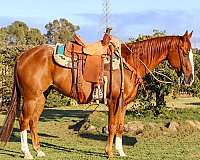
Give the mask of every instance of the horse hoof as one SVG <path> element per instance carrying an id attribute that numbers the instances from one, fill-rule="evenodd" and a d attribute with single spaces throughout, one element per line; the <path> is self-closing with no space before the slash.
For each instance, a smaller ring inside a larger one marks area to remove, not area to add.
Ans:
<path id="1" fill-rule="evenodd" d="M 108 157 L 109 158 L 113 158 L 113 153 L 112 152 L 110 153 L 106 152 L 106 153 Z"/>
<path id="2" fill-rule="evenodd" d="M 113 154 L 109 154 L 108 157 L 109 158 L 113 158 L 114 157 Z"/>
<path id="3" fill-rule="evenodd" d="M 127 156 L 124 152 L 123 150 L 117 150 L 119 154 L 120 157 L 126 157 Z"/>
<path id="4" fill-rule="evenodd" d="M 30 152 L 26 153 L 25 154 L 24 159 L 31 160 L 29 159 L 33 159 L 33 157 Z"/>
<path id="5" fill-rule="evenodd" d="M 46 156 L 44 152 L 40 151 L 37 152 L 37 157 L 45 157 Z"/>
<path id="6" fill-rule="evenodd" d="M 120 153 L 120 157 L 126 157 L 128 156 L 124 153 Z"/>

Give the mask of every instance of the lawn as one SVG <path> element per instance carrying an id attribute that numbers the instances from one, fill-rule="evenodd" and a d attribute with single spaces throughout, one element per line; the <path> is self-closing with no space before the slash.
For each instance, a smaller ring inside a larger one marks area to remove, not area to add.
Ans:
<path id="1" fill-rule="evenodd" d="M 157 118 L 148 117 L 138 118 L 133 117 L 130 112 L 127 112 L 126 123 L 134 121 L 141 121 L 145 126 L 143 131 L 139 133 L 133 133 L 129 132 L 124 134 L 124 149 L 128 157 L 124 158 L 119 158 L 115 153 L 114 159 L 150 160 L 200 160 L 200 130 L 193 128 L 187 124 L 187 120 L 191 120 L 200 121 L 200 112 L 199 99 L 191 100 L 173 100 L 174 105 L 190 105 L 190 107 L 186 107 L 174 109 L 174 107 L 163 115 Z M 107 135 L 100 130 L 107 125 L 107 114 L 105 106 L 99 107 L 91 116 L 92 110 L 95 106 L 88 107 L 84 106 L 68 107 L 50 108 L 46 108 L 41 117 L 40 122 L 40 127 L 39 132 L 42 150 L 48 155 L 43 159 L 53 160 L 57 159 L 58 160 L 62 159 L 71 160 L 94 160 L 102 160 L 107 159 L 104 153 Z M 20 150 L 20 140 L 18 126 L 18 121 L 16 121 L 12 137 L 10 141 L 5 148 L 1 147 L 0 150 L 0 159 L 22 159 L 23 155 Z M 88 131 L 82 129 L 78 133 L 76 124 L 80 124 L 81 120 L 82 120 L 90 115 L 90 118 L 91 124 L 98 128 L 94 131 Z M 167 123 L 173 121 L 179 122 L 180 126 L 177 131 L 171 131 L 165 127 Z M 29 135 L 29 147 L 34 157 L 36 156 L 31 144 L 31 140 Z M 0 122 L 3 122 L 4 114 L 0 114 Z M 155 127 L 149 127 L 151 122 L 157 126 Z M 39 160 L 43 158 L 35 158 Z"/>

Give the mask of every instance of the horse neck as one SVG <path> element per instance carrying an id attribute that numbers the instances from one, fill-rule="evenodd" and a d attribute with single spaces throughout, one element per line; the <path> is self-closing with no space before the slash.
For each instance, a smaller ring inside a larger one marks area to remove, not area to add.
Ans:
<path id="1" fill-rule="evenodd" d="M 178 45 L 178 36 L 166 36 L 164 37 L 159 37 L 142 41 L 133 43 L 132 44 L 128 44 L 128 46 L 131 50 L 132 52 L 130 55 L 130 50 L 126 48 L 126 52 L 124 52 L 125 54 L 123 55 L 123 50 L 121 55 L 124 56 L 127 62 L 133 67 L 134 67 L 137 73 L 140 77 L 143 77 L 151 71 L 156 68 L 158 64 L 159 64 L 164 60 L 165 60 L 168 54 L 171 49 Z"/>

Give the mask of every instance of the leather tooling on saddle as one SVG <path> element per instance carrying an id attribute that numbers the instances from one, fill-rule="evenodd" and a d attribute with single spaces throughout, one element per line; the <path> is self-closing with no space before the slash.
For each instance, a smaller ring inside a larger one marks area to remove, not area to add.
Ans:
<path id="1" fill-rule="evenodd" d="M 66 46 L 68 44 L 62 44 L 58 43 L 55 45 L 54 52 L 53 56 L 56 63 L 63 67 L 70 68 L 72 68 L 72 62 L 71 55 L 66 55 L 66 50 L 65 52 Z M 120 69 L 119 68 L 120 60 L 118 55 L 114 54 L 112 56 L 112 70 Z M 103 61 L 105 65 L 110 64 L 110 60 L 109 56 L 104 56 Z M 75 57 L 75 67 L 77 67 L 77 57 Z M 94 56 L 94 59 L 98 57 L 99 56 Z"/>
<path id="2" fill-rule="evenodd" d="M 55 45 L 54 52 L 53 56 L 56 63 L 63 67 L 70 68 L 72 68 L 72 61 L 70 53 L 66 54 L 67 51 L 66 50 L 67 48 L 71 48 L 71 46 L 69 47 L 66 46 L 69 44 L 64 44 L 58 43 Z M 89 48 L 83 49 L 83 55 L 86 51 L 87 55 L 90 55 L 91 58 L 88 58 L 88 61 L 89 63 L 94 62 L 95 59 L 99 59 L 99 53 L 105 53 L 104 51 L 98 52 L 102 48 L 97 46 L 100 46 L 100 43 L 95 43 L 97 44 L 92 44 L 88 46 L 92 48 Z M 114 70 L 119 69 L 119 65 L 120 61 L 118 55 L 114 54 L 112 56 L 112 70 Z M 105 55 L 103 59 L 104 64 L 106 65 L 110 63 L 110 59 L 109 56 Z M 96 45 L 96 49 L 93 50 L 96 50 L 91 53 L 94 55 L 89 54 L 92 49 L 93 47 L 94 49 Z M 75 67 L 77 67 L 77 57 L 75 57 Z M 96 66 L 97 66 L 101 65 L 97 62 L 100 62 L 100 60 L 97 60 Z M 78 50 L 81 51 L 81 49 Z M 83 46 L 83 43 L 82 44 Z M 68 50 L 69 52 L 69 49 Z M 76 53 L 76 50 L 75 51 Z M 95 54 L 96 53 L 98 54 Z"/>

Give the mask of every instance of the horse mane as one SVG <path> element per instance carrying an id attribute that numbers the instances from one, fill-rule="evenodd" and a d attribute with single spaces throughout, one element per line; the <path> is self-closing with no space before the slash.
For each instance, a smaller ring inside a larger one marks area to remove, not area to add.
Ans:
<path id="1" fill-rule="evenodd" d="M 148 39 L 141 41 L 127 43 L 122 45 L 122 49 L 125 48 L 126 52 L 122 52 L 124 57 L 128 57 L 131 54 L 134 59 L 137 58 L 135 57 L 142 59 L 140 60 L 144 60 L 144 63 L 147 65 L 151 63 L 153 59 L 160 57 L 160 54 L 165 52 L 166 51 L 170 48 L 172 49 L 178 47 L 181 36 L 163 36 L 161 37 L 157 37 Z M 136 60 L 133 61 L 136 62 Z M 136 65 L 135 63 L 134 67 Z M 137 65 L 136 67 L 138 67 Z"/>
<path id="2" fill-rule="evenodd" d="M 179 42 L 180 36 L 163 36 L 161 37 L 157 37 L 148 39 L 141 41 L 127 43 L 127 44 L 130 48 L 133 54 L 141 54 L 141 52 L 144 53 L 149 53 L 154 52 L 156 54 L 170 46 L 169 45 L 170 43 L 171 47 L 175 47 L 177 46 Z"/>

